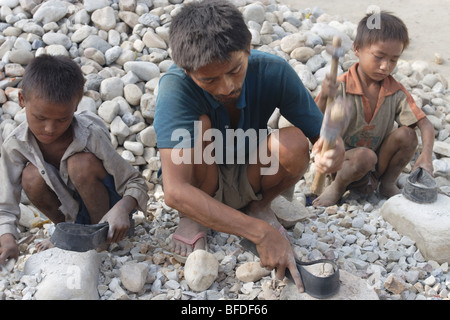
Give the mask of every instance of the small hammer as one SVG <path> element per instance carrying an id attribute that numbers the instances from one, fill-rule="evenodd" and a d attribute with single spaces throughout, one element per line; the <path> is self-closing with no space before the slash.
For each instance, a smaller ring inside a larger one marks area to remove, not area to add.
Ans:
<path id="1" fill-rule="evenodd" d="M 324 121 L 322 125 L 321 134 L 324 138 L 324 143 L 321 152 L 322 156 L 327 150 L 334 148 L 336 141 L 337 135 L 341 133 L 344 128 L 348 123 L 345 116 L 349 107 L 347 102 L 341 100 L 341 101 L 334 106 L 335 96 L 328 96 L 325 112 Z M 341 38 L 336 35 L 333 39 L 333 46 L 327 46 L 326 50 L 332 57 L 330 76 L 330 84 L 333 86 L 336 82 L 339 60 L 340 57 L 344 56 L 346 50 L 341 45 Z M 316 195 L 320 195 L 322 193 L 325 180 L 325 175 L 317 171 L 311 186 L 311 192 Z M 332 105 L 332 110 L 327 110 L 331 107 Z M 343 108 L 340 110 L 337 108 Z"/>

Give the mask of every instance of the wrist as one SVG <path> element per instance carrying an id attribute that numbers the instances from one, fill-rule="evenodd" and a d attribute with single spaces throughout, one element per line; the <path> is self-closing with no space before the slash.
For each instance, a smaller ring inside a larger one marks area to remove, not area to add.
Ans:
<path id="1" fill-rule="evenodd" d="M 274 230 L 273 229 L 268 223 L 263 220 L 256 218 L 255 217 L 256 222 L 252 224 L 252 228 L 246 230 L 250 230 L 252 231 L 246 238 L 248 239 L 257 245 L 263 243 L 268 233 L 269 233 Z"/>
<path id="2" fill-rule="evenodd" d="M 7 233 L 0 236 L 0 245 L 3 246 L 8 243 L 16 243 L 16 239 L 14 235 L 10 233 Z"/>

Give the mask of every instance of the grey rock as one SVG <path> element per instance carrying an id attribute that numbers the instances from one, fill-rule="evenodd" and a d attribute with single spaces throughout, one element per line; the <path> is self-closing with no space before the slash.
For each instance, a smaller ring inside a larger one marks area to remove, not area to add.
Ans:
<path id="1" fill-rule="evenodd" d="M 152 78 L 159 77 L 160 73 L 159 74 L 159 69 L 157 65 L 151 62 L 139 61 L 130 61 L 125 63 L 124 64 L 124 68 L 125 72 L 133 71 L 139 78 L 145 81 L 148 81 L 152 79 Z"/>
<path id="2" fill-rule="evenodd" d="M 109 43 L 104 40 L 97 35 L 90 35 L 85 39 L 83 40 L 80 46 L 83 49 L 92 47 L 97 49 L 104 53 L 105 52 L 112 47 Z"/>
<path id="3" fill-rule="evenodd" d="M 58 1 L 54 1 L 44 2 L 33 15 L 33 19 L 38 22 L 45 24 L 51 22 L 55 22 L 59 20 L 64 17 L 67 13 L 68 9 L 66 5 L 63 1 Z"/>

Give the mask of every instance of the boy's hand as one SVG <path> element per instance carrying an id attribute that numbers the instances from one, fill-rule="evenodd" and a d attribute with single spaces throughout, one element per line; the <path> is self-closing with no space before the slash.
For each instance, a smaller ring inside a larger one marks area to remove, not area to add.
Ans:
<path id="1" fill-rule="evenodd" d="M 13 235 L 8 233 L 9 234 L 5 234 L 0 237 L 0 266 L 5 264 L 7 260 L 12 259 L 13 259 L 17 260 L 19 255 L 19 249 L 16 241 L 14 236 Z"/>
<path id="2" fill-rule="evenodd" d="M 107 212 L 103 218 L 101 219 L 99 223 L 108 222 L 109 228 L 107 239 L 108 243 L 116 242 L 116 243 L 123 239 L 126 235 L 128 230 L 130 227 L 130 221 L 129 217 L 127 213 L 120 210 L 115 205 L 111 210 Z"/>
<path id="3" fill-rule="evenodd" d="M 326 151 L 322 156 L 321 151 L 324 143 L 323 137 L 320 137 L 318 141 L 314 145 L 312 151 L 313 155 L 315 155 L 315 166 L 317 171 L 323 174 L 334 173 L 341 169 L 345 156 L 345 152 L 344 143 L 342 137 L 338 136 L 336 140 L 336 144 L 334 148 Z"/>
<path id="4" fill-rule="evenodd" d="M 323 98 L 334 97 L 336 96 L 336 94 L 339 84 L 339 82 L 331 83 L 329 74 L 326 74 L 326 75 L 323 81 L 322 80 L 321 96 L 323 96 Z"/>
<path id="5" fill-rule="evenodd" d="M 327 106 L 327 102 L 329 97 L 336 97 L 337 90 L 339 86 L 339 82 L 331 83 L 329 74 L 327 74 L 322 82 L 321 87 L 320 96 L 319 94 L 319 99 L 316 101 L 319 108 L 322 112 L 324 114 Z"/>
<path id="6" fill-rule="evenodd" d="M 99 223 L 105 222 L 109 222 L 109 230 L 107 240 L 108 243 L 115 242 L 117 243 L 125 237 L 130 226 L 130 218 L 129 214 L 132 210 L 136 208 L 137 202 L 133 197 L 126 195 L 112 207 L 102 218 Z"/>
<path id="7" fill-rule="evenodd" d="M 425 170 L 432 176 L 434 176 L 433 172 L 434 170 L 431 158 L 424 153 L 421 153 L 417 159 L 411 171 L 413 172 L 414 171 L 419 168 L 423 168 Z"/>
<path id="8" fill-rule="evenodd" d="M 276 278 L 279 280 L 283 280 L 287 268 L 292 276 L 295 284 L 300 292 L 304 292 L 304 288 L 299 271 L 298 271 L 293 251 L 289 241 L 278 231 L 273 228 L 268 232 L 266 232 L 262 242 L 256 245 L 260 258 L 260 262 L 261 266 L 269 270 L 276 269 Z"/>

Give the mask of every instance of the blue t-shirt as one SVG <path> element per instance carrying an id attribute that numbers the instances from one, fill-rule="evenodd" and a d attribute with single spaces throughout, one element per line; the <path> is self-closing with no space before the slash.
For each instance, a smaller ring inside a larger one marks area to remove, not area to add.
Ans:
<path id="1" fill-rule="evenodd" d="M 293 69 L 283 58 L 257 50 L 251 50 L 248 60 L 248 67 L 241 95 L 237 102 L 237 108 L 242 110 L 238 127 L 247 133 L 251 128 L 258 133 L 260 129 L 266 130 L 268 120 L 277 106 L 282 115 L 305 134 L 309 139 L 319 135 L 323 116 L 309 92 L 304 86 L 297 74 Z M 161 79 L 159 85 L 154 123 L 157 139 L 157 148 L 194 148 L 195 124 L 201 115 L 206 114 L 211 119 L 212 127 L 220 131 L 224 140 L 223 145 L 229 145 L 231 125 L 227 111 L 223 105 L 202 89 L 180 68 L 173 65 Z M 235 143 L 238 150 L 243 146 Z M 246 141 L 248 145 L 248 135 Z"/>

